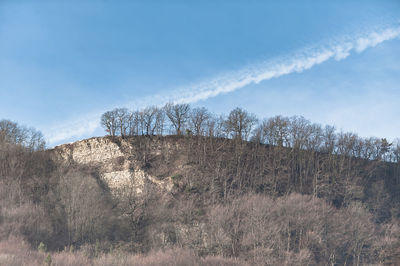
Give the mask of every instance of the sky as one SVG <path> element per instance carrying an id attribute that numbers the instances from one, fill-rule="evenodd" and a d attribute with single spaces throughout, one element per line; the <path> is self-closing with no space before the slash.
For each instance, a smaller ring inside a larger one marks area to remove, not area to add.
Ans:
<path id="1" fill-rule="evenodd" d="M 363 137 L 385 137 L 393 141 L 400 136 L 400 0 L 366 0 L 350 1 L 297 0 L 289 1 L 221 0 L 187 1 L 180 0 L 114 1 L 0 0 L 0 119 L 9 119 L 41 130 L 50 146 L 106 134 L 99 124 L 101 114 L 116 107 L 136 109 L 151 105 L 162 105 L 167 102 L 190 103 L 193 107 L 202 106 L 217 114 L 226 114 L 236 107 L 241 107 L 263 119 L 278 115 L 290 116 L 297 115 L 316 123 L 334 125 L 339 130 L 354 132 Z"/>

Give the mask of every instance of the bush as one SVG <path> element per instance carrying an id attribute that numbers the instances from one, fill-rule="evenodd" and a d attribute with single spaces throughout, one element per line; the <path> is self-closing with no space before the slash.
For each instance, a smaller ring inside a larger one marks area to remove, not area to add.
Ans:
<path id="1" fill-rule="evenodd" d="M 51 256 L 52 255 L 48 254 L 44 261 L 44 265 L 49 266 L 51 266 L 52 262 Z"/>
<path id="2" fill-rule="evenodd" d="M 38 251 L 40 252 L 44 252 L 44 254 L 47 250 L 47 249 L 46 245 L 42 242 L 41 241 L 38 247 Z"/>

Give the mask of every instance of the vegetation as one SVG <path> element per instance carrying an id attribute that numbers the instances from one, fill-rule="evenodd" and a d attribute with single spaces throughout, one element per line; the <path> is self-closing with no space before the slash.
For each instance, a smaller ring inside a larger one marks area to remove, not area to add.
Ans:
<path id="1" fill-rule="evenodd" d="M 152 107 L 132 112 L 123 108 L 104 113 L 100 121 L 109 134 L 109 139 L 119 145 L 123 142 L 130 143 L 133 148 L 130 155 L 144 171 L 159 179 L 170 178 L 175 187 L 169 193 L 150 183 L 146 184 L 141 194 L 129 187 L 121 187 L 120 196 L 115 197 L 99 175 L 96 165 L 79 165 L 59 160 L 51 150 L 44 150 L 44 143 L 39 132 L 19 137 L 24 130 L 10 130 L 10 125 L 17 129 L 23 128 L 10 121 L 0 122 L 0 264 L 13 265 L 284 265 L 361 265 L 366 264 L 395 265 L 400 263 L 400 145 L 380 138 L 361 138 L 352 133 L 336 132 L 335 127 L 313 124 L 301 117 L 276 117 L 260 120 L 243 109 L 236 108 L 227 116 L 215 116 L 203 108 L 191 109 L 189 105 L 168 104 L 164 108 Z"/>

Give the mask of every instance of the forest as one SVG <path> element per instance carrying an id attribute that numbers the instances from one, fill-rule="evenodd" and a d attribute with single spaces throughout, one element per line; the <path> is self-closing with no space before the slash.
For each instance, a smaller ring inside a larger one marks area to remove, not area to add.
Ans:
<path id="1" fill-rule="evenodd" d="M 46 148 L 43 135 L 35 129 L 30 129 L 8 120 L 0 120 L 0 265 L 396 265 L 400 264 L 400 142 L 376 137 L 363 138 L 354 133 L 339 131 L 333 126 L 321 126 L 299 116 L 290 117 L 278 116 L 261 119 L 241 108 L 236 108 L 227 115 L 214 115 L 204 108 L 193 108 L 189 105 L 168 103 L 163 107 L 150 107 L 132 111 L 125 108 L 118 108 L 104 113 L 99 120 L 109 140 L 123 148 L 122 143 L 129 143 L 133 149 L 129 155 L 144 171 L 161 180 L 172 180 L 174 189 L 167 192 L 152 184 L 146 184 L 142 194 L 123 186 L 118 197 L 114 195 L 100 177 L 97 166 L 91 165 L 66 164 L 55 155 L 54 150 Z M 153 150 L 156 144 L 164 152 L 158 153 Z M 171 168 L 181 169 L 171 174 Z"/>

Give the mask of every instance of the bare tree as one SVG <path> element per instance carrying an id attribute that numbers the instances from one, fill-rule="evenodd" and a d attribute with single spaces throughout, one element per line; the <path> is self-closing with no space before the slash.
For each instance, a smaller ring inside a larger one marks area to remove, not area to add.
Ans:
<path id="1" fill-rule="evenodd" d="M 382 160 L 386 161 L 388 160 L 390 156 L 389 153 L 393 144 L 394 143 L 389 143 L 387 139 L 386 138 L 382 138 L 381 141 L 381 146 L 379 155 L 379 159 Z"/>
<path id="2" fill-rule="evenodd" d="M 159 110 L 157 107 L 153 106 L 145 108 L 142 112 L 143 114 L 143 118 L 145 129 L 145 134 L 148 135 L 154 135 L 155 130 L 157 126 L 157 115 Z"/>
<path id="3" fill-rule="evenodd" d="M 299 117 L 293 116 L 295 117 L 290 118 L 289 127 L 289 131 L 291 147 L 293 148 L 300 149 L 305 149 L 307 142 L 308 139 L 311 134 L 311 123 L 303 117 Z"/>
<path id="4" fill-rule="evenodd" d="M 175 104 L 169 103 L 165 105 L 164 109 L 166 113 L 166 114 L 170 121 L 177 135 L 181 135 L 184 128 L 186 124 L 189 114 L 190 110 L 190 106 L 187 104 Z"/>
<path id="5" fill-rule="evenodd" d="M 106 202 L 104 194 L 94 178 L 91 176 L 78 171 L 72 170 L 68 172 L 61 178 L 57 188 L 57 194 L 58 194 L 65 213 L 66 224 L 68 232 L 68 244 L 78 244 L 87 242 L 92 243 L 97 239 L 101 239 L 106 235 L 109 228 L 108 224 L 110 216 L 110 207 Z"/>
<path id="6" fill-rule="evenodd" d="M 118 130 L 120 134 L 123 138 L 127 135 L 128 125 L 129 112 L 127 108 L 118 108 L 113 110 L 116 114 L 118 127 Z"/>
<path id="7" fill-rule="evenodd" d="M 357 135 L 349 132 L 348 133 L 340 132 L 338 135 L 337 148 L 336 152 L 340 155 L 349 156 L 353 155 L 353 153 L 356 143 L 356 141 L 358 137 Z"/>
<path id="8" fill-rule="evenodd" d="M 209 113 L 206 108 L 202 107 L 203 108 L 196 108 L 192 109 L 190 116 L 190 126 L 193 133 L 198 136 L 206 134 L 205 133 L 205 128 L 207 120 L 210 119 L 211 115 Z"/>
<path id="9" fill-rule="evenodd" d="M 0 120 L 0 142 L 6 142 L 12 144 L 19 144 L 32 151 L 44 150 L 46 144 L 42 133 L 34 128 L 27 128 L 9 120 Z"/>
<path id="10" fill-rule="evenodd" d="M 336 144 L 336 132 L 335 134 L 336 128 L 333 126 L 325 126 L 323 133 L 323 146 L 322 151 L 323 151 L 327 153 L 332 154 L 335 148 Z"/>
<path id="11" fill-rule="evenodd" d="M 281 146 L 288 146 L 289 140 L 289 124 L 290 122 L 288 118 L 280 116 L 276 116 L 274 117 L 263 121 L 263 135 L 267 144 Z"/>
<path id="12" fill-rule="evenodd" d="M 227 132 L 232 138 L 236 139 L 247 140 L 250 134 L 252 129 L 257 122 L 257 120 L 256 116 L 247 112 L 247 111 L 240 108 L 235 108 L 235 109 L 231 111 L 225 123 L 225 128 Z"/>
<path id="13" fill-rule="evenodd" d="M 45 149 L 46 143 L 44 139 L 43 134 L 39 131 L 33 128 L 29 128 L 27 131 L 28 137 L 26 142 L 26 146 L 31 150 L 36 151 Z"/>
<path id="14" fill-rule="evenodd" d="M 113 111 L 108 111 L 104 113 L 103 114 L 101 117 L 101 124 L 107 133 L 111 136 L 116 136 L 116 133 L 118 129 L 118 119 L 115 110 L 111 110 Z"/>
<path id="15" fill-rule="evenodd" d="M 392 151 L 394 158 L 394 162 L 400 163 L 400 139 L 397 139 L 397 141 L 396 145 L 393 145 L 392 150 Z"/>
<path id="16" fill-rule="evenodd" d="M 129 110 L 126 116 L 126 133 L 128 136 L 132 136 L 136 134 L 134 134 L 135 121 L 134 112 L 130 111 Z"/>
<path id="17" fill-rule="evenodd" d="M 156 134 L 162 136 L 164 132 L 165 118 L 165 111 L 163 109 L 157 108 L 157 110 L 155 118 L 155 130 Z"/>
<path id="18" fill-rule="evenodd" d="M 144 121 L 143 112 L 138 110 L 137 110 L 133 112 L 132 113 L 132 121 L 130 129 L 129 128 L 130 135 L 143 135 L 144 133 Z"/>
<path id="19" fill-rule="evenodd" d="M 0 123 L 0 140 L 11 143 L 16 144 L 21 144 L 25 139 L 25 135 L 23 131 L 19 128 L 18 124 L 9 120 L 1 120 Z"/>

